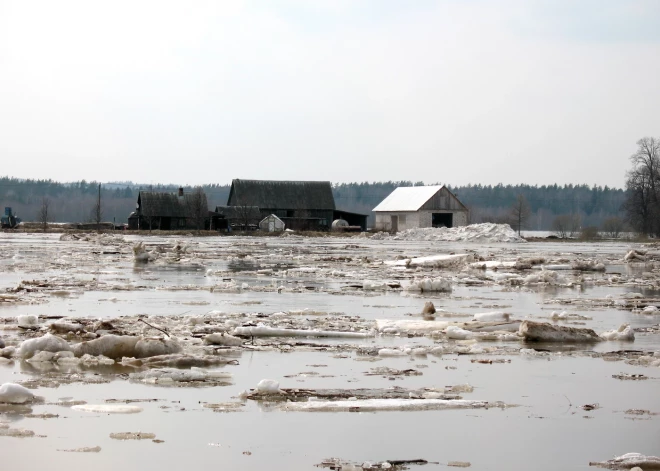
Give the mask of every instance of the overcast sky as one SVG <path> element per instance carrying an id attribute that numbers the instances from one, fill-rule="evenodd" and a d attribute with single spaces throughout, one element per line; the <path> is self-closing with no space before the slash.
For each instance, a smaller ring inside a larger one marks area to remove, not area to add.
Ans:
<path id="1" fill-rule="evenodd" d="M 639 137 L 660 135 L 660 0 L 526 0 L 478 1 L 346 0 L 180 1 L 0 0 L 0 175 L 61 180 L 132 181 L 146 183 L 229 183 L 232 178 L 330 180 L 334 182 L 402 180 L 463 184 L 470 183 L 585 183 L 621 187 Z"/>

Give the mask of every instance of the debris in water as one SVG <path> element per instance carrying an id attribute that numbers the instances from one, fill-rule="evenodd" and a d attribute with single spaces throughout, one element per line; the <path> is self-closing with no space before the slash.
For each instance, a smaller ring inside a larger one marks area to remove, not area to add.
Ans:
<path id="1" fill-rule="evenodd" d="M 70 452 L 91 453 L 97 453 L 101 451 L 101 447 L 100 446 L 97 446 L 93 447 L 85 447 L 74 449 L 59 449 L 56 451 L 66 452 Z"/>
<path id="2" fill-rule="evenodd" d="M 111 433 L 110 436 L 111 439 L 122 440 L 151 440 L 155 439 L 156 435 L 152 433 L 136 432 L 123 432 L 119 433 Z"/>

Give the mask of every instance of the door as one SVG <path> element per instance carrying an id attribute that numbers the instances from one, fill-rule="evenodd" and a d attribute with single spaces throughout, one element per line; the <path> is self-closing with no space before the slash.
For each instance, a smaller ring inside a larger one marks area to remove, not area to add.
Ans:
<path id="1" fill-rule="evenodd" d="M 391 231 L 394 232 L 398 232 L 398 216 L 394 215 L 392 215 L 391 218 Z"/>
<path id="2" fill-rule="evenodd" d="M 449 228 L 453 227 L 453 213 L 432 213 L 432 226 L 437 228 L 438 227 L 445 227 Z"/>

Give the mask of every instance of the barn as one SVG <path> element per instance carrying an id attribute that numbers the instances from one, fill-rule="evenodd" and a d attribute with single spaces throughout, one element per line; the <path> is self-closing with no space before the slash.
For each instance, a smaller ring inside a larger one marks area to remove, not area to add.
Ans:
<path id="1" fill-rule="evenodd" d="M 227 206 L 236 208 L 257 207 L 260 213 L 261 219 L 274 215 L 282 221 L 286 227 L 295 230 L 329 230 L 333 221 L 340 218 L 347 220 L 349 225 L 358 226 L 364 230 L 366 226 L 367 216 L 351 212 L 336 210 L 331 182 L 327 181 L 285 181 L 233 179 L 227 204 Z"/>
<path id="2" fill-rule="evenodd" d="M 468 224 L 469 211 L 448 188 L 443 185 L 435 186 L 398 187 L 373 210 L 375 214 L 375 230 L 395 232 L 413 228 L 438 227 L 449 227 L 464 226 Z"/>

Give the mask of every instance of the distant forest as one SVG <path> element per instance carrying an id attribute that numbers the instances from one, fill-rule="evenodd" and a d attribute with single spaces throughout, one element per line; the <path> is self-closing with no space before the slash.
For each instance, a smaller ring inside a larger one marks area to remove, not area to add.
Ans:
<path id="1" fill-rule="evenodd" d="M 523 195 L 529 204 L 531 214 L 524 229 L 532 230 L 550 230 L 554 218 L 559 215 L 579 215 L 583 226 L 600 226 L 605 219 L 613 216 L 624 217 L 622 207 L 627 194 L 621 189 L 587 185 L 541 186 L 500 184 L 495 186 L 487 185 L 448 186 L 470 210 L 471 223 L 488 222 L 505 222 L 518 195 Z M 98 182 L 83 181 L 70 183 L 62 183 L 49 180 L 26 180 L 7 177 L 0 177 L 0 207 L 10 206 L 23 221 L 36 221 L 44 198 L 49 200 L 49 219 L 53 222 L 88 222 L 92 220 L 92 213 L 98 194 Z M 372 209 L 398 186 L 420 186 L 424 182 L 391 181 L 332 184 L 337 208 L 371 215 L 369 222 L 373 222 Z M 139 190 L 175 192 L 179 185 L 148 185 L 129 182 L 101 183 L 101 195 L 103 220 L 119 223 L 126 222 L 129 215 L 135 208 Z M 226 204 L 229 195 L 230 185 L 210 184 L 202 186 L 207 195 L 210 209 Z M 192 187 L 185 187 L 185 191 L 191 191 Z"/>

